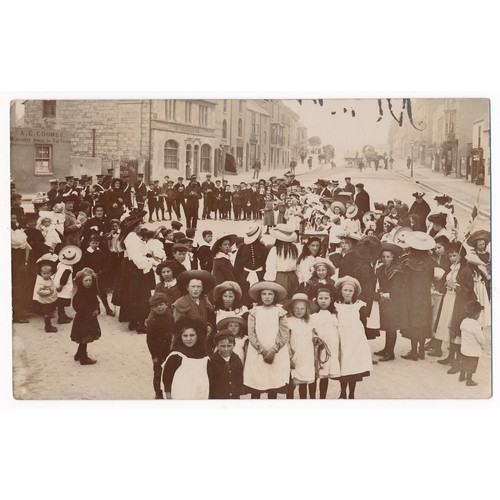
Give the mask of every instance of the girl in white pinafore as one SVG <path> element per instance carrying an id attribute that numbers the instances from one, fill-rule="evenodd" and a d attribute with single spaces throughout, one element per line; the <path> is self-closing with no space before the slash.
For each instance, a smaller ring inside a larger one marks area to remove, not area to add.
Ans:
<path id="1" fill-rule="evenodd" d="M 206 351 L 205 326 L 199 321 L 184 316 L 174 324 L 175 335 L 172 350 L 166 360 L 163 375 L 164 387 L 167 399 L 182 400 L 196 400 L 209 398 L 209 358 Z"/>
<path id="2" fill-rule="evenodd" d="M 262 392 L 267 392 L 269 399 L 277 399 L 277 392 L 285 392 L 290 374 L 290 361 L 288 348 L 289 336 L 289 330 L 286 318 L 286 311 L 275 304 L 286 297 L 286 289 L 277 283 L 264 281 L 254 284 L 249 290 L 249 296 L 259 304 L 251 310 L 248 317 L 248 330 L 249 342 L 244 369 L 244 384 L 251 395 L 252 399 L 259 399 Z"/>
<path id="3" fill-rule="evenodd" d="M 319 361 L 319 368 L 318 375 L 319 379 L 320 399 L 325 399 L 327 392 L 329 383 L 329 379 L 338 379 L 341 375 L 339 354 L 340 340 L 338 328 L 338 321 L 333 304 L 335 295 L 335 290 L 333 286 L 329 284 L 320 284 L 314 290 L 314 299 L 319 308 L 318 312 L 311 315 L 311 320 L 313 323 L 316 334 L 325 344 L 330 356 L 325 362 L 321 362 L 321 358 L 325 359 L 326 357 L 321 351 L 318 353 Z"/>
<path id="4" fill-rule="evenodd" d="M 291 378 L 287 394 L 287 399 L 293 399 L 294 395 L 295 386 L 299 386 L 299 395 L 300 399 L 307 399 L 307 390 L 309 386 L 311 400 L 315 398 L 315 369 L 314 346 L 313 340 L 314 336 L 314 329 L 313 324 L 310 319 L 311 312 L 315 312 L 317 308 L 316 304 L 308 299 L 308 296 L 304 293 L 296 293 L 290 300 L 285 303 L 283 307 L 288 311 L 290 316 L 287 320 L 290 331 Z"/>
<path id="5" fill-rule="evenodd" d="M 346 399 L 347 386 L 349 385 L 349 399 L 354 399 L 356 383 L 362 380 L 364 376 L 369 376 L 372 365 L 371 351 L 364 330 L 364 326 L 361 320 L 366 303 L 357 299 L 361 291 L 361 287 L 359 281 L 349 276 L 345 276 L 337 281 L 335 285 L 341 294 L 341 302 L 336 302 L 335 306 L 337 313 L 340 342 L 340 363 L 341 375 L 340 379 L 341 389 L 340 399 Z"/>

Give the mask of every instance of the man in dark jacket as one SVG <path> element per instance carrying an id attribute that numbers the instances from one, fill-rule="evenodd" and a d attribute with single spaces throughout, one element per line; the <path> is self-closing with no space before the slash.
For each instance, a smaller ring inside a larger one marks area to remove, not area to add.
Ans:
<path id="1" fill-rule="evenodd" d="M 200 184 L 197 182 L 195 174 L 190 177 L 190 182 L 186 188 L 185 192 L 186 206 L 186 228 L 197 228 L 199 205 L 199 201 L 202 197 L 202 192 Z"/>
<path id="2" fill-rule="evenodd" d="M 211 219 L 211 213 L 213 210 L 213 202 L 215 186 L 214 182 L 211 179 L 211 174 L 207 174 L 206 179 L 201 185 L 203 196 L 204 201 L 203 208 L 202 219 Z"/>
<path id="3" fill-rule="evenodd" d="M 355 204 L 357 205 L 359 212 L 360 219 L 366 212 L 370 211 L 370 198 L 368 193 L 364 189 L 364 184 L 360 183 L 355 185 L 356 191 L 355 200 Z"/>
<path id="4" fill-rule="evenodd" d="M 355 187 L 351 182 L 351 177 L 346 177 L 345 180 L 346 184 L 344 188 L 343 187 L 343 191 L 348 192 L 350 192 L 354 197 L 355 191 Z"/>
<path id="5" fill-rule="evenodd" d="M 139 173 L 137 182 L 135 182 L 134 187 L 135 195 L 137 206 L 141 211 L 143 209 L 147 194 L 147 188 L 144 182 L 144 174 Z"/>

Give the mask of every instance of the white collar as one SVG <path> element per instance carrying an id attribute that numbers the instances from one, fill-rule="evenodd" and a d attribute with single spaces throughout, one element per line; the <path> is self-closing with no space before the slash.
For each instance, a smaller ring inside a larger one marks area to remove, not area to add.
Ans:
<path id="1" fill-rule="evenodd" d="M 175 286 L 176 286 L 177 282 L 178 281 L 174 278 L 173 280 L 167 283 L 168 282 L 164 282 L 165 287 L 169 289 Z"/>
<path id="2" fill-rule="evenodd" d="M 230 259 L 229 255 L 224 253 L 220 251 L 216 254 L 215 259 L 220 258 L 225 258 L 229 260 L 230 260 Z"/>
<path id="3" fill-rule="evenodd" d="M 87 248 L 87 252 L 92 253 L 94 253 L 95 250 L 91 247 L 90 246 Z"/>

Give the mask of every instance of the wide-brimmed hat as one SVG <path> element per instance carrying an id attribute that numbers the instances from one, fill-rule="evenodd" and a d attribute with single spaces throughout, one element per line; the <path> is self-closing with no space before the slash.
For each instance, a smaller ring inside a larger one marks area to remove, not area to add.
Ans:
<path id="1" fill-rule="evenodd" d="M 67 245 L 62 248 L 59 252 L 58 257 L 60 263 L 71 266 L 77 264 L 81 260 L 82 256 L 82 250 L 78 246 L 74 245 Z"/>
<path id="2" fill-rule="evenodd" d="M 303 293 L 295 293 L 292 298 L 286 301 L 283 305 L 284 309 L 290 312 L 296 302 L 306 302 L 309 314 L 316 312 L 318 308 L 317 304 L 308 298 L 307 294 Z"/>
<path id="3" fill-rule="evenodd" d="M 34 205 L 38 205 L 47 203 L 50 201 L 46 192 L 38 192 L 32 200 L 32 204 Z"/>
<path id="4" fill-rule="evenodd" d="M 359 240 L 354 249 L 354 251 L 361 259 L 366 260 L 373 261 L 379 257 L 382 247 L 380 240 L 374 236 L 365 236 Z"/>
<path id="5" fill-rule="evenodd" d="M 166 226 L 160 226 L 154 231 L 153 238 L 157 239 L 156 238 L 161 234 L 163 237 L 163 232 L 167 229 Z"/>
<path id="6" fill-rule="evenodd" d="M 361 292 L 361 287 L 360 283 L 357 279 L 350 276 L 344 276 L 336 281 L 335 286 L 336 289 L 340 291 L 343 285 L 348 284 L 350 284 L 354 286 L 356 295 L 359 295 Z"/>
<path id="7" fill-rule="evenodd" d="M 399 225 L 399 221 L 395 218 L 389 216 L 385 216 L 383 220 L 383 223 L 386 223 L 391 225 L 395 227 Z"/>
<path id="8" fill-rule="evenodd" d="M 166 260 L 162 262 L 157 266 L 155 271 L 157 275 L 161 277 L 161 273 L 164 268 L 168 268 L 172 270 L 174 279 L 175 278 L 177 278 L 179 274 L 178 269 L 178 265 L 175 264 L 175 261 L 171 260 Z"/>
<path id="9" fill-rule="evenodd" d="M 138 225 L 142 222 L 144 217 L 147 213 L 145 210 L 132 209 L 127 217 L 126 217 L 121 221 L 120 226 L 123 231 L 130 232 Z"/>
<path id="10" fill-rule="evenodd" d="M 390 234 L 393 243 L 399 246 L 404 249 L 409 247 L 406 241 L 408 235 L 414 231 L 409 227 L 404 226 L 393 229 Z"/>
<path id="11" fill-rule="evenodd" d="M 335 267 L 332 262 L 328 259 L 321 257 L 316 257 L 310 267 L 311 270 L 321 265 L 322 265 L 326 266 L 333 274 L 335 271 Z"/>
<path id="12" fill-rule="evenodd" d="M 407 246 L 416 250 L 432 250 L 435 246 L 435 240 L 428 234 L 424 232 L 420 231 L 414 231 L 408 233 L 405 238 L 405 243 Z"/>
<path id="13" fill-rule="evenodd" d="M 362 220 L 365 225 L 365 227 L 367 223 L 376 221 L 380 216 L 380 214 L 379 212 L 371 211 L 367 211 L 369 212 L 365 212 L 362 217 Z"/>
<path id="14" fill-rule="evenodd" d="M 262 226 L 258 224 L 251 224 L 253 225 L 249 226 L 244 236 L 244 244 L 248 245 L 253 243 L 254 242 L 260 237 L 262 229 Z"/>
<path id="15" fill-rule="evenodd" d="M 238 299 L 241 299 L 242 293 L 241 288 L 239 284 L 233 281 L 224 281 L 215 287 L 213 292 L 214 300 L 218 300 L 226 291 L 230 291 L 234 292 Z"/>
<path id="16" fill-rule="evenodd" d="M 295 232 L 294 228 L 286 224 L 278 224 L 270 230 L 270 235 L 277 240 L 284 242 L 295 242 L 297 238 L 297 234 Z"/>
<path id="17" fill-rule="evenodd" d="M 188 270 L 181 273 L 177 279 L 177 285 L 179 289 L 182 293 L 186 292 L 188 284 L 192 279 L 196 279 L 202 281 L 203 287 L 203 294 L 208 294 L 215 286 L 215 280 L 211 273 L 207 271 L 203 270 Z"/>
<path id="18" fill-rule="evenodd" d="M 227 329 L 229 324 L 229 323 L 234 322 L 239 323 L 242 327 L 246 328 L 247 326 L 247 322 L 243 317 L 236 315 L 232 316 L 227 316 L 222 319 L 218 321 L 216 326 L 218 330 Z"/>
<path id="19" fill-rule="evenodd" d="M 452 200 L 453 199 L 449 196 L 443 193 L 434 197 L 434 200 L 439 201 L 445 203 L 450 203 Z"/>
<path id="20" fill-rule="evenodd" d="M 232 247 L 236 241 L 237 237 L 237 235 L 233 233 L 227 233 L 229 234 L 224 234 L 221 236 L 213 243 L 211 248 L 212 252 L 217 252 L 219 249 L 219 245 L 225 240 L 229 240 Z"/>
<path id="21" fill-rule="evenodd" d="M 91 276 L 94 280 L 96 279 L 96 275 L 93 269 L 89 268 L 90 267 L 85 267 L 76 273 L 75 277 L 74 277 L 73 281 L 76 286 L 79 286 L 85 276 Z"/>
<path id="22" fill-rule="evenodd" d="M 387 242 L 382 242 L 381 246 L 382 244 L 381 252 L 386 251 L 390 251 L 395 257 L 399 257 L 403 252 L 403 248 L 393 243 L 389 242 L 385 241 Z"/>
<path id="23" fill-rule="evenodd" d="M 36 261 L 36 271 L 39 275 L 43 266 L 48 266 L 51 268 L 52 274 L 55 274 L 57 267 L 58 258 L 57 255 L 48 253 L 43 255 Z"/>
<path id="24" fill-rule="evenodd" d="M 346 218 L 352 219 L 356 217 L 358 213 L 359 210 L 357 206 L 358 205 L 352 204 L 346 210 L 345 214 Z"/>
<path id="25" fill-rule="evenodd" d="M 491 236 L 489 231 L 483 230 L 479 230 L 471 234 L 467 240 L 467 243 L 474 248 L 478 240 L 485 240 L 486 244 L 490 243 L 490 238 Z"/>
<path id="26" fill-rule="evenodd" d="M 467 251 L 463 244 L 457 241 L 452 241 L 447 247 L 446 252 L 449 253 L 455 252 L 459 254 L 460 257 L 464 257 L 467 255 Z"/>
<path id="27" fill-rule="evenodd" d="M 436 223 L 444 227 L 446 224 L 447 218 L 447 214 L 445 213 L 436 213 L 438 214 L 433 214 L 428 216 L 428 221 L 432 223 Z"/>
<path id="28" fill-rule="evenodd" d="M 334 201 L 331 205 L 330 207 L 332 211 L 336 207 L 340 208 L 342 214 L 345 214 L 346 208 L 344 204 L 342 202 L 338 201 Z"/>
<path id="29" fill-rule="evenodd" d="M 248 292 L 249 296 L 256 301 L 260 298 L 260 292 L 264 290 L 269 290 L 274 291 L 278 302 L 286 298 L 287 294 L 287 290 L 281 285 L 277 283 L 268 281 L 261 281 L 251 286 Z"/>
<path id="30" fill-rule="evenodd" d="M 343 232 L 336 235 L 338 239 L 349 239 L 353 242 L 356 243 L 363 237 L 359 234 L 354 232 L 345 231 L 347 232 Z"/>
<path id="31" fill-rule="evenodd" d="M 416 192 L 411 195 L 416 198 L 421 198 L 425 196 L 425 193 L 423 192 Z"/>

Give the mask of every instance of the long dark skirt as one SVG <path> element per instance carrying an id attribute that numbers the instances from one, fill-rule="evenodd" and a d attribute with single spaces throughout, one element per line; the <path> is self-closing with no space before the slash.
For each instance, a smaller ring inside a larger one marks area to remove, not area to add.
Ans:
<path id="1" fill-rule="evenodd" d="M 416 341 L 423 342 L 427 339 L 432 338 L 432 327 L 433 326 L 429 325 L 424 327 L 417 327 L 406 329 L 401 330 L 402 336 L 408 339 Z"/>
<path id="2" fill-rule="evenodd" d="M 101 330 L 96 316 L 82 313 L 76 313 L 72 325 L 71 336 L 71 340 L 77 343 L 87 344 L 100 338 L 101 334 Z"/>
<path id="3" fill-rule="evenodd" d="M 120 270 L 119 275 L 115 284 L 115 289 L 113 294 L 112 303 L 120 307 L 119 321 L 123 322 L 126 321 L 139 324 L 143 324 L 149 313 L 149 299 L 151 295 L 151 285 L 152 287 L 151 273 L 144 274 L 134 263 L 127 258 L 124 258 L 120 266 Z"/>

